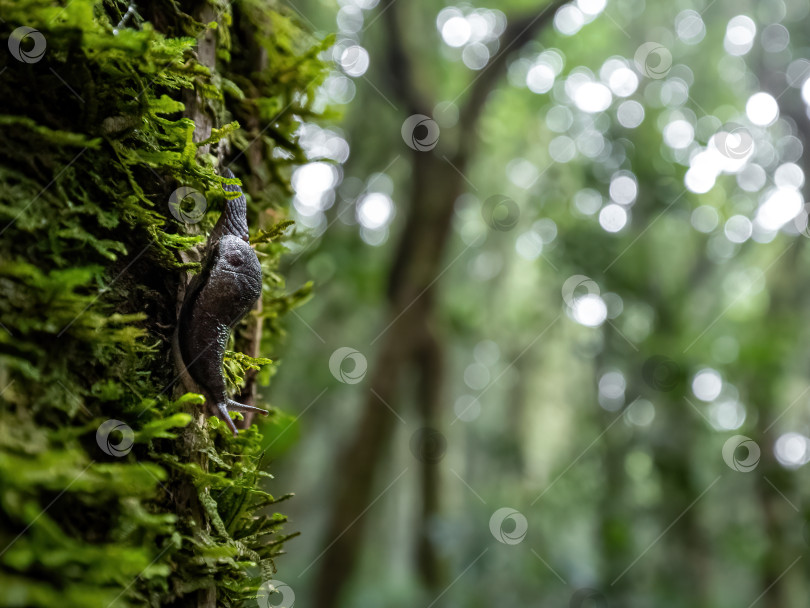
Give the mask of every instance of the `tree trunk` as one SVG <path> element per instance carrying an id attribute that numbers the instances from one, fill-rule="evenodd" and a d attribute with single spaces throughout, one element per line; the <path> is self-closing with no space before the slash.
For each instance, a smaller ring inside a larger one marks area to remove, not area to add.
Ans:
<path id="1" fill-rule="evenodd" d="M 363 512 L 373 500 L 374 473 L 390 441 L 397 419 L 380 401 L 397 408 L 400 383 L 408 366 L 414 364 L 421 386 L 420 397 L 434 419 L 441 389 L 438 346 L 432 333 L 434 321 L 435 280 L 442 270 L 443 254 L 451 224 L 452 203 L 463 191 L 461 178 L 444 162 L 432 154 L 416 153 L 413 160 L 414 177 L 407 222 L 391 271 L 388 296 L 390 325 L 377 337 L 382 341 L 361 418 L 354 435 L 338 461 L 352 463 L 352 472 L 336 489 L 326 535 L 326 545 L 333 543 L 323 556 L 316 584 L 316 604 L 325 608 L 338 606 L 340 593 L 354 569 L 364 529 Z M 436 562 L 426 538 L 420 534 L 419 555 L 432 564 Z M 423 497 L 422 522 L 435 511 L 437 496 Z M 432 471 L 423 470 L 423 487 L 431 489 L 435 486 L 435 464 Z M 428 370 L 420 357 L 428 352 L 433 369 Z M 435 573 L 424 571 L 425 580 L 433 580 Z"/>
<path id="2" fill-rule="evenodd" d="M 0 406 L 0 427 L 16 431 L 0 434 L 0 590 L 29 606 L 233 606 L 255 597 L 263 579 L 271 578 L 284 538 L 276 535 L 284 519 L 266 513 L 277 501 L 260 490 L 261 434 L 253 430 L 233 439 L 193 395 L 171 394 L 178 378 L 172 367 L 171 340 L 186 281 L 197 259 L 193 245 L 213 224 L 224 195 L 210 149 L 232 136 L 235 146 L 258 141 L 250 170 L 263 175 L 284 175 L 279 169 L 304 157 L 293 136 L 302 117 L 313 117 L 312 92 L 324 70 L 313 41 L 283 10 L 239 2 L 236 19 L 259 40 L 266 66 L 258 78 L 244 57 L 251 53 L 231 27 L 230 4 L 205 2 L 131 3 L 78 0 L 56 4 L 31 0 L 0 0 L 0 37 L 11 44 L 0 56 L 0 303 Z M 169 194 L 182 184 L 202 195 L 206 212 L 194 228 L 170 211 Z M 264 302 L 284 312 L 299 300 L 267 281 Z M 273 133 L 246 133 L 253 121 L 268 124 L 260 109 L 272 105 L 285 108 L 271 119 Z M 279 247 L 259 243 L 267 271 L 277 270 Z M 277 326 L 255 330 L 255 341 L 279 338 Z M 292 161 L 270 158 L 278 139 L 289 150 Z M 268 194 L 253 192 L 254 208 L 268 207 Z M 238 361 L 231 368 L 238 381 L 246 370 Z M 290 186 L 280 177 L 273 187 L 282 192 Z M 251 172 L 239 164 L 234 173 L 245 177 Z M 222 124 L 237 115 L 243 126 Z"/>
<path id="3" fill-rule="evenodd" d="M 420 435 L 422 446 L 415 446 L 411 443 L 412 450 L 418 449 L 420 470 L 421 498 L 422 502 L 419 522 L 416 531 L 416 569 L 430 595 L 435 597 L 442 591 L 445 581 L 442 561 L 435 542 L 435 532 L 438 522 L 440 499 L 440 464 L 446 448 L 446 440 L 440 431 L 442 407 L 444 368 L 443 353 L 440 341 L 432 334 L 431 327 L 425 326 L 421 347 L 415 354 L 419 367 L 419 382 L 418 405 L 421 424 Z"/>
<path id="4" fill-rule="evenodd" d="M 373 498 L 374 473 L 392 433 L 394 422 L 392 414 L 380 407 L 380 397 L 395 410 L 398 406 L 397 392 L 407 367 L 412 366 L 417 372 L 420 385 L 431 394 L 423 414 L 439 420 L 438 405 L 442 389 L 440 371 L 429 374 L 419 357 L 434 348 L 435 300 L 438 282 L 446 267 L 444 259 L 451 230 L 455 201 L 466 189 L 465 177 L 477 140 L 477 126 L 488 97 L 506 70 L 508 56 L 530 42 L 549 23 L 563 0 L 553 0 L 532 14 L 509 20 L 498 52 L 470 86 L 466 102 L 460 111 L 458 149 L 442 156 L 441 147 L 431 152 L 412 152 L 411 157 L 412 181 L 406 220 L 388 276 L 388 324 L 372 343 L 382 340 L 365 404 L 357 427 L 339 461 L 352 463 L 352 471 L 336 490 L 324 537 L 325 550 L 316 580 L 316 602 L 320 608 L 336 608 L 357 562 L 364 527 L 363 513 Z M 421 97 L 425 92 L 416 78 L 393 0 L 387 0 L 379 6 L 386 29 L 388 71 L 391 89 L 410 114 L 428 114 L 434 104 Z M 438 506 L 436 470 L 422 469 L 423 500 L 417 554 L 422 562 L 417 568 L 430 589 L 439 586 L 440 576 L 434 570 L 438 561 L 427 537 L 429 522 Z"/>

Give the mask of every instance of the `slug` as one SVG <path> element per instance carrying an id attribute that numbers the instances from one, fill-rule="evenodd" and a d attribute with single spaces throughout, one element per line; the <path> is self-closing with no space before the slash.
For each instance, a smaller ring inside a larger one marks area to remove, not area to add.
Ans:
<path id="1" fill-rule="evenodd" d="M 225 191 L 240 192 L 240 197 L 228 201 L 208 240 L 200 274 L 193 279 L 186 292 L 180 311 L 175 339 L 175 355 L 184 383 L 188 389 L 202 394 L 213 413 L 227 423 L 235 436 L 239 433 L 229 414 L 230 411 L 269 413 L 264 409 L 240 403 L 228 398 L 223 370 L 223 358 L 231 331 L 242 318 L 251 310 L 261 294 L 262 282 L 261 266 L 255 252 L 249 243 L 246 213 L 246 200 L 239 186 L 224 185 Z M 222 173 L 226 178 L 235 178 L 230 170 L 224 169 Z"/>

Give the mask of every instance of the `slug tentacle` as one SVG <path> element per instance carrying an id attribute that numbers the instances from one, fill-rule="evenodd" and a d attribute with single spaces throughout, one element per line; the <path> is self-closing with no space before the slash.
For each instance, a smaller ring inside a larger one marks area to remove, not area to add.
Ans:
<path id="1" fill-rule="evenodd" d="M 209 239 L 201 273 L 190 284 L 182 305 L 176 336 L 176 351 L 184 379 L 189 389 L 203 394 L 209 407 L 237 434 L 237 429 L 229 415 L 230 411 L 269 413 L 264 409 L 239 403 L 228 398 L 222 367 L 224 355 L 231 330 L 251 309 L 261 295 L 262 280 L 261 267 L 255 252 L 248 243 L 248 231 L 246 217 L 246 202 L 243 195 L 228 202 Z M 226 186 L 228 190 L 241 192 L 239 186 Z M 226 168 L 223 173 L 226 177 L 233 178 L 233 174 Z"/>

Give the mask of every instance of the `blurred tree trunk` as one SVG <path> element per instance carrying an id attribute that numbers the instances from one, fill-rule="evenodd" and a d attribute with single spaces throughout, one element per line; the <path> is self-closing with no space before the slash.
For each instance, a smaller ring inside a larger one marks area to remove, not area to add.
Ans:
<path id="1" fill-rule="evenodd" d="M 625 456 L 628 450 L 625 438 L 616 438 L 616 434 L 609 431 L 604 433 L 600 441 L 604 491 L 598 503 L 598 546 L 601 556 L 601 591 L 610 590 L 611 601 L 619 605 L 626 605 L 628 598 L 628 587 L 626 578 L 618 578 L 633 558 L 630 554 L 631 540 L 631 523 L 635 514 L 626 505 L 626 479 Z M 598 411 L 593 417 L 603 432 L 614 422 L 616 416 L 622 416 L 621 412 L 610 412 L 597 405 Z M 594 370 L 596 378 L 604 370 L 606 363 L 605 353 L 617 342 L 610 335 L 605 337 L 606 347 L 594 358 Z"/>
<path id="2" fill-rule="evenodd" d="M 803 553 L 804 547 L 797 533 L 799 515 L 787 497 L 795 495 L 795 474 L 785 468 L 776 460 L 773 449 L 779 435 L 777 418 L 786 412 L 784 408 L 776 405 L 782 403 L 774 381 L 782 377 L 782 367 L 789 356 L 784 349 L 796 350 L 792 345 L 795 327 L 801 321 L 792 314 L 801 309 L 807 290 L 797 285 L 795 279 L 799 272 L 801 255 L 805 239 L 801 238 L 789 245 L 792 249 L 777 267 L 771 269 L 769 318 L 774 319 L 773 323 L 761 333 L 757 332 L 756 338 L 769 346 L 756 349 L 759 354 L 754 362 L 742 362 L 756 367 L 741 377 L 756 380 L 743 383 L 750 400 L 750 404 L 759 414 L 759 427 L 764 430 L 756 438 L 761 450 L 761 458 L 755 473 L 755 490 L 762 514 L 765 533 L 769 540 L 765 554 L 761 557 L 759 586 L 765 594 L 760 601 L 767 608 L 789 608 L 792 604 L 785 577 L 793 561 Z M 810 168 L 805 162 L 805 172 Z"/>
<path id="3" fill-rule="evenodd" d="M 680 576 L 659 579 L 667 597 L 677 597 L 685 579 L 693 593 L 689 593 L 688 605 L 700 608 L 709 608 L 711 593 L 711 549 L 706 541 L 706 535 L 696 510 L 699 506 L 695 501 L 706 489 L 693 469 L 691 459 L 695 451 L 696 437 L 700 434 L 703 421 L 698 422 L 688 402 L 681 371 L 687 367 L 676 354 L 677 376 L 671 378 L 672 385 L 660 391 L 656 416 L 664 419 L 663 427 L 668 430 L 653 447 L 653 465 L 658 475 L 663 503 L 657 513 L 662 531 L 675 522 L 673 529 L 661 539 L 658 551 L 671 552 L 679 557 L 668 561 L 687 565 Z M 685 301 L 666 296 L 656 289 L 649 297 L 659 314 L 659 322 L 656 334 L 663 343 L 675 345 L 684 334 L 679 316 L 685 307 Z M 696 283 L 709 277 L 703 273 L 706 264 L 698 262 L 689 274 Z M 655 272 L 652 266 L 647 272 Z"/>
<path id="4" fill-rule="evenodd" d="M 351 579 L 359 553 L 364 525 L 361 516 L 373 499 L 374 473 L 393 434 L 395 418 L 380 401 L 398 409 L 400 384 L 408 367 L 416 371 L 420 389 L 422 427 L 436 426 L 440 418 L 442 386 L 441 344 L 436 333 L 435 304 L 438 281 L 444 269 L 443 258 L 450 235 L 455 201 L 466 189 L 464 176 L 475 148 L 478 122 L 488 97 L 506 70 L 508 55 L 529 42 L 549 23 L 562 0 L 555 0 L 530 15 L 509 21 L 498 51 L 485 69 L 476 76 L 460 112 L 457 149 L 441 154 L 437 151 L 411 153 L 412 183 L 406 221 L 389 274 L 387 297 L 389 326 L 384 330 L 367 397 L 358 426 L 339 459 L 352 467 L 337 490 L 328 519 L 324 545 L 329 546 L 320 565 L 316 583 L 316 605 L 320 608 L 333 608 L 339 605 L 342 589 Z M 412 67 L 412 58 L 403 41 L 398 8 L 393 0 L 386 0 L 380 4 L 381 17 L 386 26 L 387 56 L 391 90 L 410 115 L 417 114 L 431 115 L 435 104 L 422 98 Z M 430 538 L 430 524 L 439 507 L 438 466 L 421 463 L 422 508 L 417 543 L 417 569 L 428 590 L 441 588 L 439 561 Z"/>
<path id="5" fill-rule="evenodd" d="M 803 271 L 801 260 L 806 239 L 801 236 L 789 245 L 792 249 L 778 266 L 770 271 L 770 305 L 767 317 L 774 322 L 757 337 L 768 345 L 757 351 L 761 353 L 770 353 L 771 357 L 758 356 L 755 368 L 740 376 L 757 380 L 745 383 L 752 407 L 759 413 L 758 427 L 764 430 L 756 439 L 761 449 L 761 459 L 756 472 L 756 495 L 762 512 L 765 532 L 770 541 L 766 552 L 761 561 L 759 585 L 765 594 L 760 601 L 765 608 L 787 608 L 792 605 L 785 577 L 795 558 L 803 552 L 805 546 L 796 532 L 800 518 L 786 498 L 795 495 L 795 474 L 785 469 L 775 458 L 773 448 L 778 437 L 777 419 L 784 413 L 774 381 L 782 377 L 784 363 L 789 357 L 784 349 L 795 340 L 795 329 L 805 321 L 795 311 L 806 310 L 810 294 L 806 282 L 795 280 Z M 784 96 L 783 73 L 760 65 L 756 72 L 764 90 L 769 91 L 779 102 L 780 112 L 795 124 L 805 152 L 810 145 L 810 127 L 802 100 Z M 806 153 L 797 162 L 805 175 L 810 175 L 810 159 Z"/>
<path id="6" fill-rule="evenodd" d="M 384 404 L 396 407 L 400 382 L 409 366 L 415 367 L 419 380 L 420 415 L 424 416 L 423 426 L 434 426 L 440 411 L 442 382 L 441 347 L 433 332 L 433 311 L 435 296 L 435 278 L 441 271 L 442 252 L 451 226 L 452 208 L 446 201 L 454 201 L 464 191 L 461 176 L 445 171 L 442 160 L 432 155 L 415 153 L 414 158 L 414 186 L 410 199 L 409 222 L 402 245 L 417 236 L 416 242 L 401 246 L 393 266 L 395 279 L 391 281 L 388 297 L 392 325 L 384 334 L 359 425 L 339 461 L 351 464 L 352 469 L 335 497 L 327 530 L 327 544 L 337 539 L 324 556 L 317 580 L 316 605 L 326 608 L 337 606 L 341 587 L 349 580 L 358 556 L 363 526 L 358 518 L 373 499 L 372 492 L 375 469 L 390 442 L 397 419 Z M 421 463 L 423 502 L 417 553 L 420 564 L 419 569 L 429 587 L 437 586 L 436 573 L 431 571 L 438 562 L 428 537 L 429 520 L 435 512 L 438 501 L 438 469 L 436 464 Z"/>
<path id="7" fill-rule="evenodd" d="M 416 536 L 416 566 L 423 583 L 432 596 L 439 593 L 444 580 L 443 566 L 434 542 L 437 520 L 440 504 L 440 486 L 439 463 L 443 455 L 444 446 L 439 445 L 440 438 L 431 434 L 424 438 L 430 443 L 423 448 L 425 452 L 420 463 L 421 491 L 422 506 Z M 442 396 L 444 365 L 442 346 L 439 340 L 430 332 L 431 328 L 425 327 L 428 332 L 423 338 L 420 350 L 416 355 L 420 365 L 419 373 L 421 384 L 418 396 L 421 420 L 424 428 L 430 433 L 440 425 L 440 417 L 442 410 Z"/>
<path id="8" fill-rule="evenodd" d="M 691 459 L 702 424 L 686 401 L 685 364 L 681 343 L 685 334 L 682 323 L 687 300 L 662 292 L 658 283 L 650 283 L 640 299 L 651 304 L 657 315 L 655 335 L 658 350 L 631 354 L 625 337 L 617 335 L 618 331 L 607 330 L 605 353 L 597 359 L 597 372 L 602 361 L 636 361 L 635 372 L 626 374 L 628 407 L 636 397 L 648 397 L 654 403 L 656 427 L 664 429 L 651 443 L 649 451 L 661 491 L 661 500 L 655 507 L 638 513 L 639 517 L 654 517 L 656 529 L 661 532 L 673 525 L 650 549 L 647 559 L 655 559 L 651 554 L 677 556 L 667 558 L 668 563 L 683 566 L 678 572 L 655 575 L 656 586 L 663 590 L 660 597 L 666 597 L 675 607 L 685 585 L 689 588 L 688 601 L 690 607 L 707 608 L 711 605 L 711 552 L 694 501 L 706 488 L 693 469 Z M 601 541 L 604 589 L 616 603 L 624 605 L 632 601 L 633 578 L 643 566 L 643 559 L 624 572 L 653 539 L 645 537 L 633 539 L 635 512 L 623 502 L 622 494 L 627 492 L 627 453 L 633 449 L 631 438 L 617 438 L 618 429 L 613 429 L 603 437 L 607 489 L 602 502 Z M 644 368 L 653 356 L 673 357 L 668 362 L 674 366 L 660 385 Z M 649 226 L 655 214 L 665 207 L 666 189 L 661 189 L 656 202 L 659 207 L 637 207 L 634 222 L 643 227 Z M 635 272 L 649 277 L 658 275 L 660 261 L 651 251 L 637 255 Z M 693 290 L 701 283 L 715 278 L 708 270 L 708 266 L 700 257 L 687 275 Z M 613 280 L 620 285 L 626 278 L 619 275 Z M 604 425 L 614 418 L 605 416 Z"/>

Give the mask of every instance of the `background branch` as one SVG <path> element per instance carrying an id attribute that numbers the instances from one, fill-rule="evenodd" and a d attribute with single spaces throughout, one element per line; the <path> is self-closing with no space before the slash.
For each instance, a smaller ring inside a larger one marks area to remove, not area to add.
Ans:
<path id="1" fill-rule="evenodd" d="M 459 124 L 461 128 L 461 138 L 458 155 L 463 155 L 465 147 L 473 142 L 475 135 L 472 128 L 477 123 L 487 99 L 508 67 L 507 61 L 511 54 L 516 52 L 535 39 L 543 29 L 551 23 L 557 11 L 568 0 L 554 0 L 537 11 L 522 17 L 508 18 L 506 30 L 500 39 L 500 47 L 489 63 L 478 75 L 469 87 L 469 93 L 459 113 Z"/>
<path id="2" fill-rule="evenodd" d="M 414 77 L 413 64 L 401 35 L 400 20 L 396 0 L 385 0 L 381 5 L 381 18 L 385 26 L 386 34 L 385 54 L 387 65 L 386 75 L 389 87 L 398 100 L 404 104 L 409 115 L 416 114 L 423 114 L 430 115 L 432 108 L 435 104 L 425 99 L 419 91 Z"/>

